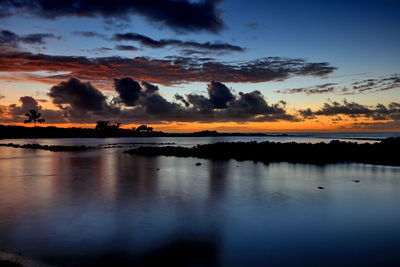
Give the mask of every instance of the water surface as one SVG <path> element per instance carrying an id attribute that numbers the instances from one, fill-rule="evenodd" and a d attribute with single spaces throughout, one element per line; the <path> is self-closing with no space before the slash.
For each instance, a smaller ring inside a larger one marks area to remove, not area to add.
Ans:
<path id="1" fill-rule="evenodd" d="M 367 265 L 400 264 L 398 253 L 400 246 L 400 168 L 357 164 L 336 164 L 323 166 L 281 163 L 266 164 L 247 161 L 211 161 L 192 158 L 161 157 L 147 158 L 121 153 L 121 149 L 107 149 L 79 152 L 56 152 L 0 147 L 0 248 L 52 264 L 69 266 L 94 265 L 166 264 L 171 261 L 176 266 L 184 266 L 194 262 L 201 266 L 253 266 L 302 265 L 306 266 L 327 265 Z M 63 139 L 62 144 L 75 141 Z M 86 139 L 86 144 L 92 142 L 97 140 Z M 58 144 L 60 140 L 47 140 Z M 194 165 L 201 161 L 201 166 Z"/>

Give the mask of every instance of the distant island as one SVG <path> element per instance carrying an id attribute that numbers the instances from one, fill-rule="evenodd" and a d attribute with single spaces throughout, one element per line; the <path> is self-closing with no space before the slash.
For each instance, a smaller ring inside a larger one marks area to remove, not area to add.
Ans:
<path id="1" fill-rule="evenodd" d="M 97 128 L 79 128 L 75 127 L 69 128 L 61 128 L 52 126 L 44 127 L 34 127 L 14 126 L 0 125 L 0 139 L 9 139 L 22 138 L 26 139 L 33 138 L 96 138 L 119 137 L 191 137 L 226 136 L 291 136 L 286 134 L 244 133 L 220 133 L 216 131 L 212 131 L 208 130 L 190 133 L 168 133 L 160 131 L 154 131 L 153 128 L 143 125 L 136 128 L 128 129 L 119 128 L 120 124 L 116 123 L 112 124 L 107 121 L 98 121 L 96 127 Z"/>
<path id="2" fill-rule="evenodd" d="M 385 165 L 400 166 L 400 157 L 397 155 L 400 150 L 400 137 L 383 139 L 380 142 L 359 144 L 354 142 L 345 142 L 334 140 L 328 143 L 315 143 L 317 144 L 291 142 L 287 143 L 271 142 L 222 142 L 195 146 L 190 148 L 186 147 L 170 146 L 144 146 L 126 151 L 126 153 L 144 156 L 165 156 L 188 157 L 195 157 L 204 159 L 223 160 L 235 159 L 241 161 L 245 160 L 258 161 L 267 163 L 274 162 L 285 162 L 300 163 L 321 164 L 349 162 Z"/>

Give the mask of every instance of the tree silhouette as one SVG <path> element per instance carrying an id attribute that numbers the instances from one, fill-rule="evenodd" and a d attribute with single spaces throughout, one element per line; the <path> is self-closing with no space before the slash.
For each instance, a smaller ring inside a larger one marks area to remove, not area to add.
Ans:
<path id="1" fill-rule="evenodd" d="M 29 112 L 24 115 L 28 117 L 28 119 L 24 121 L 24 123 L 28 123 L 32 122 L 34 123 L 34 127 L 36 127 L 36 122 L 43 123 L 45 122 L 45 119 L 40 118 L 41 116 L 41 114 L 38 109 L 31 109 L 33 110 L 29 110 Z"/>
<path id="2" fill-rule="evenodd" d="M 95 130 L 100 131 L 104 131 L 109 127 L 110 121 L 97 121 L 96 124 Z"/>
<path id="3" fill-rule="evenodd" d="M 151 127 L 146 126 L 148 125 L 141 125 L 136 128 L 135 129 L 136 132 L 146 132 L 148 133 L 153 131 L 153 128 Z"/>
<path id="4" fill-rule="evenodd" d="M 99 131 L 103 131 L 118 130 L 120 127 L 121 123 L 118 122 L 114 123 L 110 123 L 110 121 L 97 121 L 96 124 L 95 130 Z"/>

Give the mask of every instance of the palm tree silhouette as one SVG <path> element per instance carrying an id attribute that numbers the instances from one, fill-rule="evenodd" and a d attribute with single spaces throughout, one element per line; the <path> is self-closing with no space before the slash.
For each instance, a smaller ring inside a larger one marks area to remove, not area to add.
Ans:
<path id="1" fill-rule="evenodd" d="M 32 122 L 34 123 L 34 127 L 36 127 L 36 123 L 38 122 L 41 123 L 45 122 L 45 120 L 41 118 L 41 114 L 38 109 L 33 109 L 28 111 L 30 112 L 25 114 L 28 118 L 28 119 L 24 121 L 24 123 L 28 123 Z"/>

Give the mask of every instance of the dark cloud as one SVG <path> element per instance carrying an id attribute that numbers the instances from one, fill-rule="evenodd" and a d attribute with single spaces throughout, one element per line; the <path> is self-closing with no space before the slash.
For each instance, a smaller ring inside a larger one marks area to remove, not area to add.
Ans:
<path id="1" fill-rule="evenodd" d="M 9 50 L 17 49 L 20 44 L 39 45 L 44 45 L 45 43 L 45 39 L 59 39 L 61 38 L 53 34 L 45 33 L 37 33 L 25 35 L 19 35 L 11 31 L 5 30 L 0 30 L 0 53 L 2 50 L 6 52 Z"/>
<path id="2" fill-rule="evenodd" d="M 139 49 L 137 47 L 129 45 L 119 45 L 115 46 L 115 49 L 122 51 L 138 51 Z"/>
<path id="3" fill-rule="evenodd" d="M 219 82 L 212 81 L 208 86 L 208 90 L 209 98 L 213 108 L 217 109 L 221 109 L 226 108 L 228 103 L 235 99 L 233 95 L 227 87 L 223 84 Z"/>
<path id="4" fill-rule="evenodd" d="M 147 94 L 151 94 L 155 93 L 159 91 L 159 87 L 150 83 L 146 82 L 147 81 L 142 81 L 141 84 L 144 90 Z"/>
<path id="5" fill-rule="evenodd" d="M 2 99 L 6 97 L 4 95 L 0 95 L 0 99 Z"/>
<path id="6" fill-rule="evenodd" d="M 7 46 L 16 47 L 18 44 L 19 40 L 19 36 L 13 32 L 6 30 L 1 30 L 0 33 L 0 46 Z"/>
<path id="7" fill-rule="evenodd" d="M 211 82 L 208 86 L 208 95 L 190 94 L 183 96 L 178 94 L 174 96 L 176 102 L 167 100 L 160 93 L 160 89 L 155 85 L 144 81 L 139 83 L 131 78 L 115 79 L 115 89 L 118 94 L 119 102 L 114 101 L 109 99 L 89 83 L 84 83 L 77 79 L 71 79 L 52 87 L 49 94 L 54 103 L 58 106 L 60 110 L 43 110 L 36 99 L 26 96 L 20 98 L 21 105 L 14 104 L 8 106 L 0 106 L 1 120 L 9 122 L 23 121 L 26 111 L 33 108 L 39 108 L 47 122 L 53 122 L 92 123 L 97 120 L 113 120 L 125 123 L 150 123 L 183 122 L 245 122 L 288 121 L 295 122 L 300 120 L 297 116 L 287 113 L 286 104 L 283 100 L 276 103 L 268 103 L 260 91 L 244 92 L 235 93 L 223 84 L 218 82 Z M 332 116 L 331 122 L 336 123 L 342 121 L 344 116 L 350 116 L 355 122 L 351 127 L 358 127 L 376 129 L 398 129 L 400 121 L 400 103 L 393 102 L 386 105 L 380 104 L 369 106 L 345 100 L 341 103 L 333 101 L 324 104 L 320 109 L 314 110 L 308 109 L 300 110 L 299 114 L 304 118 L 315 118 L 319 116 Z M 357 122 L 356 119 L 368 119 L 367 122 Z"/>
<path id="8" fill-rule="evenodd" d="M 235 96 L 224 84 L 217 82 L 211 82 L 208 86 L 209 97 L 203 95 L 195 94 L 189 94 L 184 97 L 180 95 L 175 95 L 174 98 L 185 105 L 185 114 L 190 114 L 193 121 L 278 121 L 280 120 L 293 121 L 299 120 L 294 116 L 287 113 L 285 108 L 286 104 L 283 100 L 275 104 L 268 104 L 264 97 L 259 90 L 247 93 L 240 92 Z"/>
<path id="9" fill-rule="evenodd" d="M 53 38 L 54 39 L 59 39 L 61 38 L 53 34 L 47 33 L 39 33 L 24 35 L 17 35 L 16 33 L 6 30 L 1 30 L 0 33 L 0 44 L 8 44 L 12 46 L 14 46 L 18 44 L 18 43 L 33 44 L 45 44 L 45 39 Z"/>
<path id="10" fill-rule="evenodd" d="M 22 111 L 20 112 L 26 112 L 33 109 L 38 109 L 39 107 L 38 103 L 33 97 L 27 96 L 22 96 L 21 98 L 20 96 L 21 107 L 20 107 Z"/>
<path id="11" fill-rule="evenodd" d="M 147 114 L 152 115 L 161 115 L 165 119 L 172 115 L 172 117 L 176 116 L 180 110 L 181 107 L 178 104 L 170 102 L 160 95 L 158 94 L 150 94 L 142 98 L 141 103 L 141 104 L 144 108 Z"/>
<path id="12" fill-rule="evenodd" d="M 139 98 L 141 89 L 142 89 L 139 83 L 136 81 L 130 78 L 126 77 L 127 78 L 118 79 L 114 79 L 114 86 L 119 95 L 119 101 L 123 103 L 127 106 L 135 106 Z"/>
<path id="13" fill-rule="evenodd" d="M 180 102 L 169 101 L 160 94 L 160 90 L 156 85 L 146 82 L 139 83 L 131 78 L 127 77 L 115 80 L 115 89 L 118 94 L 117 99 L 108 100 L 103 94 L 89 83 L 84 83 L 76 79 L 71 79 L 51 88 L 49 95 L 62 112 L 63 120 L 74 122 L 87 122 L 102 118 L 120 121 L 124 123 L 181 121 L 182 122 L 196 122 L 235 121 L 239 122 L 250 121 L 278 121 L 282 120 L 297 121 L 297 117 L 287 114 L 284 101 L 274 104 L 268 104 L 262 94 L 257 91 L 235 95 L 223 84 L 216 82 L 212 82 L 208 85 L 209 95 L 189 94 L 185 96 L 176 95 L 175 99 Z"/>
<path id="14" fill-rule="evenodd" d="M 328 103 L 324 103 L 323 107 L 313 112 L 310 108 L 298 111 L 300 115 L 306 118 L 314 118 L 320 115 L 325 116 L 329 116 L 346 115 L 355 118 L 359 117 L 368 118 L 374 120 L 400 120 L 400 103 L 393 102 L 387 105 L 379 104 L 372 106 L 363 105 L 355 102 L 349 102 L 345 100 L 341 103 L 334 101 Z"/>
<path id="15" fill-rule="evenodd" d="M 325 94 L 329 93 L 343 95 L 350 95 L 359 94 L 380 92 L 393 89 L 400 88 L 400 74 L 395 74 L 379 78 L 369 79 L 353 82 L 348 85 L 340 85 L 337 83 L 328 83 L 309 87 L 301 88 L 279 90 L 274 92 L 288 94 L 295 94 L 300 93 L 308 95 L 317 94 Z"/>
<path id="16" fill-rule="evenodd" d="M 63 109 L 64 105 L 68 105 L 73 109 L 77 111 L 100 111 L 104 110 L 107 105 L 106 102 L 106 98 L 99 90 L 92 86 L 89 82 L 85 83 L 75 78 L 72 78 L 67 81 L 61 83 L 55 86 L 51 87 L 50 91 L 48 95 L 52 98 L 53 103 Z"/>
<path id="17" fill-rule="evenodd" d="M 33 15 L 44 18 L 52 19 L 65 16 L 86 17 L 96 17 L 101 16 L 109 20 L 128 20 L 131 15 L 140 15 L 153 22 L 167 26 L 178 31 L 201 31 L 218 32 L 224 28 L 217 5 L 221 1 L 215 0 L 203 0 L 194 2 L 187 0 L 154 0 L 150 1 L 136 0 L 116 0 L 112 1 L 104 0 L 59 0 L 55 1 L 43 0 L 6 0 L 0 2 L 0 6 L 1 14 L 22 13 Z"/>
<path id="18" fill-rule="evenodd" d="M 15 52 L 16 53 L 0 53 L 0 71 L 13 72 L 26 72 L 42 71 L 67 72 L 61 75 L 39 76 L 29 78 L 48 83 L 63 80 L 72 77 L 103 83 L 108 83 L 115 77 L 135 76 L 137 79 L 165 85 L 179 84 L 193 82 L 208 82 L 213 79 L 221 82 L 238 83 L 253 83 L 273 81 L 281 81 L 296 76 L 312 76 L 321 77 L 332 72 L 336 69 L 325 62 L 317 63 L 309 63 L 302 59 L 295 59 L 276 57 L 261 58 L 256 60 L 241 62 L 220 62 L 210 58 L 184 57 L 171 57 L 163 59 L 153 59 L 145 57 L 126 58 L 118 57 L 100 57 L 94 58 L 50 55 Z"/>
<path id="19" fill-rule="evenodd" d="M 190 103 L 182 96 L 178 94 L 175 94 L 174 97 L 174 99 L 178 101 L 178 102 L 182 102 L 183 103 L 185 107 L 189 107 L 190 105 Z"/>
<path id="20" fill-rule="evenodd" d="M 12 104 L 7 107 L 5 106 L 0 106 L 0 113 L 6 114 L 9 116 L 4 116 L 0 117 L 0 122 L 23 122 L 26 118 L 25 114 L 32 109 L 39 109 L 41 114 L 42 114 L 42 118 L 46 118 L 46 122 L 53 123 L 62 123 L 66 122 L 61 111 L 59 110 L 54 110 L 44 109 L 38 104 L 38 100 L 30 96 L 24 96 L 19 98 L 20 104 Z"/>
<path id="21" fill-rule="evenodd" d="M 174 39 L 167 39 L 155 40 L 147 36 L 135 33 L 118 33 L 113 35 L 112 39 L 116 41 L 133 41 L 138 42 L 142 45 L 147 47 L 156 48 L 163 48 L 169 46 L 175 47 L 192 48 L 204 50 L 218 51 L 229 52 L 242 52 L 246 50 L 242 47 L 225 43 L 219 43 L 217 42 L 213 43 L 209 42 L 201 43 L 193 41 L 185 41 Z"/>
<path id="22" fill-rule="evenodd" d="M 196 94 L 188 94 L 186 97 L 186 101 L 192 106 L 194 110 L 199 111 L 202 113 L 206 112 L 207 113 L 211 112 L 212 108 L 212 104 L 210 100 L 210 99 L 205 96 Z M 181 97 L 175 96 L 175 98 L 179 98 Z"/>
<path id="23" fill-rule="evenodd" d="M 50 38 L 55 39 L 59 39 L 61 38 L 53 34 L 45 33 L 37 33 L 35 34 L 31 34 L 20 36 L 19 41 L 20 39 L 20 42 L 28 44 L 45 44 L 45 39 L 49 39 Z"/>
<path id="24" fill-rule="evenodd" d="M 336 83 L 325 83 L 327 84 L 318 85 L 310 87 L 304 88 L 299 88 L 287 89 L 275 91 L 276 93 L 289 94 L 293 94 L 302 93 L 308 95 L 316 94 L 320 94 L 335 93 L 335 88 L 334 86 L 338 84 Z"/>

